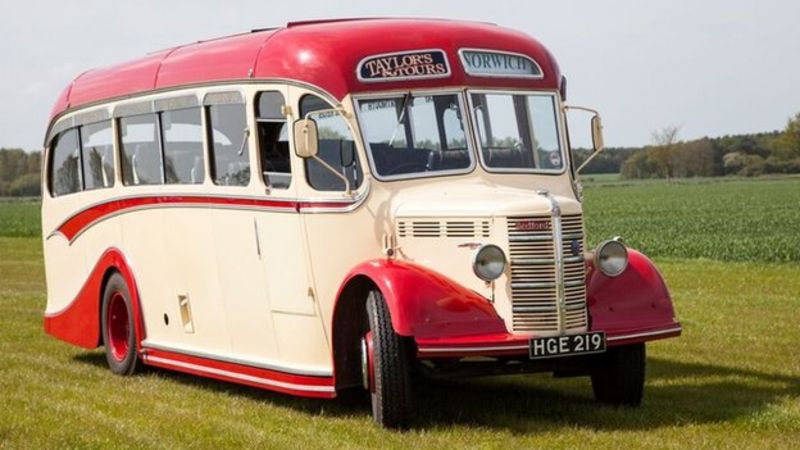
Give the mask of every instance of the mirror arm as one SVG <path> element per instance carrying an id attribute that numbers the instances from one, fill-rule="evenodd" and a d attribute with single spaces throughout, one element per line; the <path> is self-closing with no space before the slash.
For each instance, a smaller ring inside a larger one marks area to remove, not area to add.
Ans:
<path id="1" fill-rule="evenodd" d="M 602 149 L 592 153 L 576 170 L 576 174 L 580 173 L 584 167 L 590 163 L 599 153 L 601 153 Z"/>
<path id="2" fill-rule="evenodd" d="M 345 183 L 347 197 L 352 195 L 350 184 L 348 178 L 339 173 L 337 170 L 316 155 L 311 157 L 333 174 L 339 178 Z"/>

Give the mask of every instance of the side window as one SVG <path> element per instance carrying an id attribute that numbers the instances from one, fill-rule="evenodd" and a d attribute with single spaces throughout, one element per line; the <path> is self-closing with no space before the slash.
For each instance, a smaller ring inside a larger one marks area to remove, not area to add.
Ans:
<path id="1" fill-rule="evenodd" d="M 326 111 L 309 116 L 317 122 L 319 145 L 318 157 L 324 161 L 348 179 L 353 190 L 361 185 L 362 177 L 362 172 L 355 154 L 355 146 L 354 139 L 346 122 L 338 113 Z M 305 169 L 308 182 L 312 188 L 322 191 L 345 191 L 345 183 L 316 160 L 310 158 L 305 160 Z M 321 110 L 327 110 L 332 107 L 323 100 L 313 95 L 305 95 L 300 102 L 300 111 L 303 118 L 308 113 Z"/>
<path id="2" fill-rule="evenodd" d="M 51 147 L 51 158 L 49 178 L 50 191 L 53 196 L 59 196 L 81 191 L 81 179 L 80 152 L 77 129 L 71 129 L 58 134 L 55 138 Z"/>
<path id="3" fill-rule="evenodd" d="M 221 104 L 208 106 L 209 142 L 211 151 L 213 178 L 215 184 L 220 185 L 243 186 L 249 184 L 250 174 L 249 149 L 247 143 L 249 132 L 247 128 L 245 104 Z"/>
<path id="4" fill-rule="evenodd" d="M 87 190 L 109 187 L 114 184 L 114 157 L 112 124 L 110 120 L 88 125 L 81 128 L 82 159 L 83 168 L 84 186 Z"/>
<path id="5" fill-rule="evenodd" d="M 157 119 L 156 114 L 145 114 L 121 118 L 120 121 L 122 156 L 121 162 L 123 183 L 127 185 L 150 185 L 163 183 L 163 165 L 162 156 L 159 146 Z"/>
<path id="6" fill-rule="evenodd" d="M 203 153 L 203 133 L 201 121 L 201 108 L 184 109 L 161 112 L 161 131 L 163 138 L 163 143 L 165 167 L 165 179 L 167 184 L 202 184 L 205 176 Z"/>
<path id="7" fill-rule="evenodd" d="M 261 92 L 257 98 L 257 108 L 256 117 L 262 175 L 265 184 L 274 188 L 283 189 L 288 188 L 291 182 L 291 168 L 288 135 L 288 125 L 282 111 L 285 102 L 282 94 L 278 92 Z"/>

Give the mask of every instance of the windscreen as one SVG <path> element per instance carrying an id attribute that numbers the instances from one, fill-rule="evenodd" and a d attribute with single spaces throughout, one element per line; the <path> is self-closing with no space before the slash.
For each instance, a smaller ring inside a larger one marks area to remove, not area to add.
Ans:
<path id="1" fill-rule="evenodd" d="M 435 175 L 469 170 L 473 165 L 472 156 L 468 146 L 461 104 L 457 94 L 425 95 L 415 95 L 408 93 L 390 97 L 357 100 L 358 113 L 364 135 L 378 176 L 384 178 Z"/>
<path id="2" fill-rule="evenodd" d="M 556 103 L 553 95 L 534 94 L 479 93 L 470 93 L 470 100 L 483 164 L 488 170 L 509 171 L 560 171 L 564 166 L 558 131 Z"/>

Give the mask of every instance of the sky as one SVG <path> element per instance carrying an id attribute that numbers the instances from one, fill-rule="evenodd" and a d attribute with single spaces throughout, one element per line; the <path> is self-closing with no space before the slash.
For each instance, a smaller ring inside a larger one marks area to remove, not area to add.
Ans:
<path id="1" fill-rule="evenodd" d="M 783 129 L 788 118 L 800 112 L 800 2 L 793 0 L 653 0 L 649 1 L 609 0 L 538 1 L 412 0 L 385 2 L 358 0 L 251 1 L 169 0 L 84 0 L 78 1 L 0 0 L 0 101 L 0 147 L 41 148 L 50 110 L 58 94 L 76 75 L 88 69 L 117 63 L 168 47 L 263 27 L 278 26 L 294 20 L 346 17 L 432 17 L 484 21 L 523 31 L 537 38 L 552 51 L 568 81 L 568 103 L 597 108 L 603 113 L 606 146 L 641 146 L 652 142 L 652 133 L 668 126 L 679 126 L 682 139 Z M 588 144 L 588 128 L 577 117 L 572 127 L 574 144 Z"/>

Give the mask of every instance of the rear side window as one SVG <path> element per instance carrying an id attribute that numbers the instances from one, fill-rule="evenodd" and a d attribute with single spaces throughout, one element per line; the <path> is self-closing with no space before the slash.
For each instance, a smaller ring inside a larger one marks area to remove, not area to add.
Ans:
<path id="1" fill-rule="evenodd" d="M 249 150 L 247 140 L 249 133 L 247 126 L 245 104 L 221 104 L 208 106 L 209 142 L 211 153 L 211 163 L 213 182 L 218 185 L 237 186 L 245 186 L 249 184 L 250 174 Z"/>
<path id="2" fill-rule="evenodd" d="M 166 184 L 199 184 L 203 183 L 205 173 L 203 155 L 203 134 L 201 122 L 201 108 L 192 108 L 162 112 L 161 117 L 161 125 L 164 148 L 165 174 Z"/>
<path id="3" fill-rule="evenodd" d="M 122 158 L 121 162 L 123 181 L 124 185 L 150 185 L 163 183 L 163 166 L 162 155 L 158 144 L 159 140 L 156 113 L 120 118 L 120 125 L 122 152 Z"/>
<path id="4" fill-rule="evenodd" d="M 70 129 L 57 135 L 52 146 L 51 167 L 49 175 L 49 183 L 51 192 L 53 196 L 60 196 L 80 191 L 82 184 L 81 180 L 80 151 L 77 129 Z"/>
<path id="5" fill-rule="evenodd" d="M 85 190 L 89 190 L 113 186 L 114 180 L 114 157 L 112 124 L 109 120 L 93 124 L 87 125 L 81 128 L 82 159 L 84 183 Z"/>

